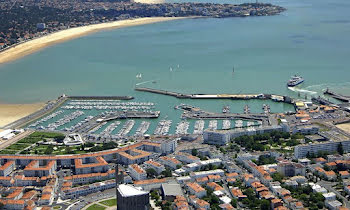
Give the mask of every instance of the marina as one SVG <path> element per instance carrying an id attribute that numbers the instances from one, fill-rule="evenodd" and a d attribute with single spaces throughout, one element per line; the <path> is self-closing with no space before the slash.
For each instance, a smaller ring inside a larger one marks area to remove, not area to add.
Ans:
<path id="1" fill-rule="evenodd" d="M 217 120 L 213 120 L 209 121 L 209 124 L 208 129 L 212 130 L 216 130 L 217 128 Z"/>
<path id="2" fill-rule="evenodd" d="M 231 128 L 231 121 L 227 120 L 223 120 L 222 129 L 226 130 Z"/>
<path id="3" fill-rule="evenodd" d="M 182 121 L 178 123 L 176 129 L 175 134 L 178 135 L 183 135 L 188 134 L 189 122 L 187 121 Z"/>
<path id="4" fill-rule="evenodd" d="M 161 120 L 158 124 L 158 125 L 155 130 L 154 133 L 154 135 L 167 135 L 169 132 L 170 127 L 172 123 L 172 120 Z"/>
<path id="5" fill-rule="evenodd" d="M 133 120 L 128 120 L 123 126 L 121 130 L 120 129 L 117 135 L 117 136 L 121 138 L 126 137 L 133 127 L 135 123 L 135 121 Z"/>
<path id="6" fill-rule="evenodd" d="M 199 120 L 195 122 L 193 134 L 202 134 L 204 129 L 205 123 L 205 121 L 203 120 Z"/>
<path id="7" fill-rule="evenodd" d="M 110 136 L 111 134 L 121 123 L 120 121 L 115 121 L 117 122 L 114 122 L 108 125 L 100 134 L 100 135 L 105 136 Z"/>
<path id="8" fill-rule="evenodd" d="M 147 121 L 142 121 L 140 125 L 136 131 L 135 136 L 143 136 L 148 130 L 151 123 Z"/>
<path id="9" fill-rule="evenodd" d="M 79 117 L 84 114 L 84 112 L 79 110 L 80 111 L 76 111 L 70 114 L 66 115 L 62 118 L 53 123 L 49 124 L 46 128 L 46 129 L 51 130 L 55 130 L 59 127 L 64 125 Z"/>

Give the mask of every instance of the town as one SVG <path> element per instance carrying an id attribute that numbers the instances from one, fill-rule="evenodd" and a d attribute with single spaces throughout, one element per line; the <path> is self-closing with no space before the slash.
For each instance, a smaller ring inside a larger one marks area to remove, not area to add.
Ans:
<path id="1" fill-rule="evenodd" d="M 226 105 L 220 113 L 207 112 L 198 107 L 184 104 L 173 107 L 186 113 L 173 131 L 171 133 L 172 119 L 153 121 L 161 116 L 154 103 L 133 101 L 134 97 L 62 96 L 37 112 L 10 125 L 0 133 L 0 171 L 1 207 L 7 209 L 105 209 L 109 208 L 128 209 L 316 209 L 348 209 L 350 192 L 350 132 L 347 124 L 350 120 L 348 102 L 338 102 L 321 97 L 303 100 L 270 94 L 251 95 L 256 100 L 271 100 L 277 103 L 291 103 L 296 110 L 283 113 L 274 113 L 264 104 L 262 113 L 250 113 L 246 105 L 243 114 L 230 112 L 230 108 Z M 189 129 L 191 123 L 184 116 L 196 119 L 193 126 L 193 131 Z M 148 131 L 155 121 L 157 125 L 153 133 Z M 242 100 L 253 100 L 245 95 Z M 224 95 L 235 100 L 233 96 Z"/>
<path id="2" fill-rule="evenodd" d="M 231 4 L 195 3 L 173 3 L 151 4 L 144 4 L 127 1 L 51 1 L 35 1 L 8 0 L 0 2 L 0 52 L 9 48 L 30 40 L 47 35 L 51 33 L 64 30 L 70 28 L 114 21 L 144 17 L 212 17 L 217 18 L 275 15 L 280 13 L 286 9 L 279 6 L 261 3 L 249 3 L 237 5 Z"/>

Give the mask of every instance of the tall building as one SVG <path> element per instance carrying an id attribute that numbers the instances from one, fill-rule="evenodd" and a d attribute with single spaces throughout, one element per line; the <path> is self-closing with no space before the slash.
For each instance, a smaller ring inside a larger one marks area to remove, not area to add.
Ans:
<path id="1" fill-rule="evenodd" d="M 335 141 L 331 140 L 330 141 L 315 143 L 306 144 L 300 145 L 295 146 L 294 150 L 294 154 L 295 158 L 300 159 L 298 158 L 303 158 L 307 156 L 307 154 L 316 154 L 321 151 L 331 153 L 336 152 L 338 148 L 339 144 L 343 144 L 342 145 L 344 152 L 350 152 L 350 140 Z"/>
<path id="2" fill-rule="evenodd" d="M 126 185 L 122 184 L 118 186 L 117 191 L 117 210 L 149 210 L 150 208 L 149 196 L 149 192 L 143 191 L 140 189 L 130 185 Z"/>

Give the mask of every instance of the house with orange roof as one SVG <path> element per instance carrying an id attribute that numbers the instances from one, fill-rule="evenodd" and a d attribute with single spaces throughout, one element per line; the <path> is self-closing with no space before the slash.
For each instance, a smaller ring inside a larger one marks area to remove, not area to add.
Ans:
<path id="1" fill-rule="evenodd" d="M 210 209 L 210 204 L 207 202 L 201 199 L 196 198 L 196 199 L 190 201 L 192 202 L 196 209 Z"/>
<path id="2" fill-rule="evenodd" d="M 31 190 L 23 194 L 23 197 L 22 195 L 21 199 L 26 200 L 31 200 L 38 194 L 37 191 L 33 190 Z"/>
<path id="3" fill-rule="evenodd" d="M 276 199 L 272 199 L 271 202 L 271 209 L 275 209 L 279 207 L 283 206 L 283 203 L 281 199 L 275 198 Z"/>
<path id="4" fill-rule="evenodd" d="M 236 178 L 227 178 L 226 181 L 231 184 L 235 183 L 237 181 Z"/>
<path id="5" fill-rule="evenodd" d="M 117 158 L 119 162 L 126 165 L 133 164 L 140 164 L 150 159 L 152 153 L 137 149 L 130 149 L 130 150 L 118 152 L 117 154 Z"/>
<path id="6" fill-rule="evenodd" d="M 75 173 L 78 174 L 86 174 L 102 172 L 107 172 L 109 168 L 108 165 L 108 164 L 104 159 L 103 157 L 99 156 L 95 157 L 91 157 L 87 158 L 77 159 L 74 160 L 75 168 Z"/>
<path id="7" fill-rule="evenodd" d="M 231 173 L 227 173 L 224 175 L 228 178 L 239 178 L 239 174 L 235 172 Z"/>
<path id="8" fill-rule="evenodd" d="M 10 200 L 0 199 L 0 203 L 2 203 L 5 210 L 6 209 L 15 209 L 17 210 L 24 209 L 26 205 L 26 202 L 23 200 Z"/>
<path id="9" fill-rule="evenodd" d="M 345 179 L 350 177 L 350 175 L 348 171 L 339 171 L 339 173 L 342 179 Z"/>
<path id="10" fill-rule="evenodd" d="M 11 160 L 9 161 L 8 161 L 0 166 L 0 176 L 7 176 L 12 173 L 12 172 L 15 168 L 15 161 Z"/>
<path id="11" fill-rule="evenodd" d="M 325 164 L 327 166 L 332 170 L 336 169 L 337 165 L 337 163 L 335 162 L 329 162 Z"/>
<path id="12" fill-rule="evenodd" d="M 197 183 L 195 182 L 190 182 L 186 184 L 186 187 L 187 189 L 190 193 L 191 194 L 195 195 L 196 197 L 201 198 L 207 195 L 207 194 L 206 190 Z"/>
<path id="13" fill-rule="evenodd" d="M 232 188 L 230 189 L 231 195 L 235 198 L 239 200 L 244 200 L 242 199 L 247 198 L 247 196 L 243 194 L 243 192 L 237 187 Z"/>
<path id="14" fill-rule="evenodd" d="M 217 182 L 221 181 L 221 176 L 217 174 L 211 174 L 207 176 L 210 183 L 211 182 Z"/>
<path id="15" fill-rule="evenodd" d="M 195 180 L 198 184 L 202 185 L 208 183 L 209 181 L 208 177 L 207 176 L 205 177 L 196 178 Z"/>
<path id="16" fill-rule="evenodd" d="M 304 207 L 302 203 L 303 202 L 298 201 L 296 202 L 292 202 L 290 205 L 292 209 L 304 209 Z"/>
<path id="17" fill-rule="evenodd" d="M 160 162 L 166 166 L 167 166 L 173 169 L 177 169 L 177 166 L 180 165 L 181 167 L 182 163 L 180 161 L 172 157 L 167 156 L 163 156 L 159 158 L 159 162 Z"/>
<path id="18" fill-rule="evenodd" d="M 46 184 L 46 181 L 42 182 L 41 179 L 42 178 L 36 177 L 26 177 L 23 175 L 18 175 L 14 177 L 14 181 L 16 186 L 42 186 L 42 184 Z"/>
<path id="19" fill-rule="evenodd" d="M 221 204 L 219 205 L 220 209 L 225 210 L 234 210 L 234 208 L 231 204 L 225 203 L 223 204 Z"/>
<path id="20" fill-rule="evenodd" d="M 218 184 L 214 182 L 210 182 L 206 184 L 208 185 L 207 186 L 211 189 L 215 191 L 224 191 L 224 188 Z"/>
<path id="21" fill-rule="evenodd" d="M 251 183 L 258 181 L 252 174 L 244 174 L 243 176 L 243 180 L 246 186 L 251 186 Z"/>
<path id="22" fill-rule="evenodd" d="M 6 187 L 13 186 L 14 181 L 11 177 L 7 176 L 6 177 L 4 176 L 0 176 L 0 185 Z"/>
<path id="23" fill-rule="evenodd" d="M 141 180 L 135 181 L 133 182 L 136 188 L 137 187 L 141 187 L 145 190 L 149 190 L 150 191 L 151 189 L 160 188 L 162 184 L 167 182 L 168 181 L 164 178 L 160 179 L 153 179 Z"/>
<path id="24" fill-rule="evenodd" d="M 57 165 L 55 160 L 51 160 L 46 164 L 40 164 L 41 161 L 37 160 L 33 160 L 24 168 L 23 173 L 24 171 L 24 176 L 29 177 L 37 177 L 48 176 L 53 175 L 56 171 Z"/>
<path id="25" fill-rule="evenodd" d="M 24 189 L 24 187 L 14 187 L 10 189 L 10 193 L 5 197 L 5 199 L 12 200 L 16 200 L 20 199 L 23 195 Z"/>
<path id="26" fill-rule="evenodd" d="M 323 164 L 327 162 L 326 159 L 325 159 L 321 157 L 315 159 L 315 163 Z"/>
<path id="27" fill-rule="evenodd" d="M 183 196 L 176 196 L 176 199 L 174 201 L 174 209 L 177 210 L 187 210 L 191 209 L 189 207 L 189 205 L 185 197 Z"/>
<path id="28" fill-rule="evenodd" d="M 61 189 L 61 194 L 64 200 L 65 199 L 73 199 L 93 193 L 100 191 L 102 191 L 116 187 L 116 183 L 115 180 L 106 180 L 108 181 L 99 182 L 87 185 L 71 188 L 70 187 L 66 187 Z"/>
<path id="29" fill-rule="evenodd" d="M 181 152 L 180 152 L 176 154 L 176 159 L 177 159 L 183 162 L 187 163 L 191 163 L 200 162 L 200 158 L 187 153 Z"/>
<path id="30" fill-rule="evenodd" d="M 43 189 L 41 197 L 38 202 L 39 205 L 51 205 L 54 199 L 54 197 L 55 191 L 53 187 L 49 186 L 45 186 Z"/>
<path id="31" fill-rule="evenodd" d="M 81 174 L 69 176 L 64 177 L 65 182 L 66 181 L 69 181 L 73 183 L 73 185 L 80 184 L 84 184 L 91 183 L 97 181 L 101 181 L 114 178 L 115 176 L 115 170 L 110 170 L 104 173 L 99 173 Z"/>
<path id="32" fill-rule="evenodd" d="M 143 180 L 147 179 L 147 174 L 145 170 L 138 165 L 136 164 L 131 164 L 133 165 L 129 165 L 128 168 L 130 172 L 130 176 L 135 180 Z"/>
<path id="33" fill-rule="evenodd" d="M 161 163 L 151 160 L 149 160 L 144 163 L 146 167 L 146 168 L 150 168 L 154 169 L 157 173 L 158 174 L 162 173 L 165 169 L 164 165 L 160 164 Z"/>

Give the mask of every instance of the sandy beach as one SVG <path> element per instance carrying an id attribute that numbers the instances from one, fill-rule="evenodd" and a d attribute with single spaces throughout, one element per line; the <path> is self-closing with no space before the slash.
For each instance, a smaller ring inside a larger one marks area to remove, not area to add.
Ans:
<path id="1" fill-rule="evenodd" d="M 150 17 L 148 18 L 142 18 L 116 21 L 112 22 L 97 24 L 73 28 L 68 29 L 57 32 L 38 38 L 28 41 L 8 49 L 0 53 L 0 64 L 3 63 L 9 62 L 22 57 L 30 54 L 48 46 L 53 45 L 57 43 L 62 42 L 76 38 L 80 37 L 87 34 L 106 29 L 126 27 L 147 24 L 172 20 L 179 19 L 183 19 L 183 17 Z"/>
<path id="2" fill-rule="evenodd" d="M 37 103 L 33 104 L 0 104 L 0 127 L 4 126 L 19 119 L 28 115 L 44 107 L 46 103 Z"/>
<path id="3" fill-rule="evenodd" d="M 335 126 L 342 130 L 349 133 L 350 131 L 350 123 L 342 123 L 344 124 L 339 124 Z"/>

